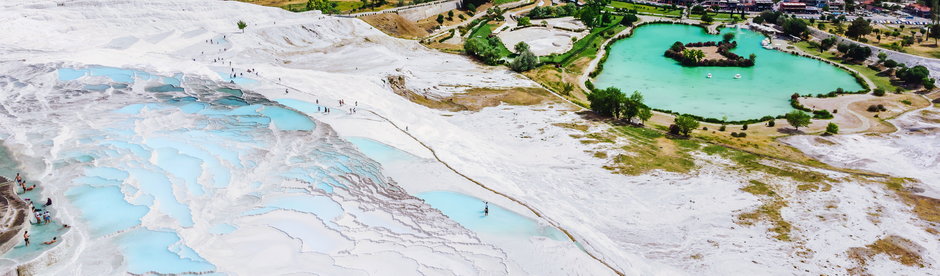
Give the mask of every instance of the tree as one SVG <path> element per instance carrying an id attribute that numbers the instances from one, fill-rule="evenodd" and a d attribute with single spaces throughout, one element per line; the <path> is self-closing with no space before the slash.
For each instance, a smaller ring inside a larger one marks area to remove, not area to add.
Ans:
<path id="1" fill-rule="evenodd" d="M 447 16 L 448 20 L 452 20 L 452 19 L 454 15 L 454 14 L 453 10 L 449 10 L 451 11 L 448 11 Z"/>
<path id="2" fill-rule="evenodd" d="M 825 51 L 829 50 L 832 46 L 836 44 L 837 40 L 834 36 L 831 36 L 827 38 L 820 41 L 820 43 L 821 51 Z"/>
<path id="3" fill-rule="evenodd" d="M 640 124 L 642 125 L 652 117 L 652 113 L 650 108 L 646 107 L 642 107 L 644 108 L 640 108 L 638 113 L 637 116 L 640 120 Z"/>
<path id="4" fill-rule="evenodd" d="M 854 38 L 858 38 L 866 35 L 872 32 L 872 28 L 869 21 L 866 20 L 862 17 L 857 17 L 849 26 L 845 33 L 848 36 Z"/>
<path id="5" fill-rule="evenodd" d="M 441 14 L 439 14 L 436 20 L 439 24 L 440 25 L 441 25 L 444 23 L 444 19 L 445 20 L 443 15 Z"/>
<path id="6" fill-rule="evenodd" d="M 236 23 L 238 28 L 243 32 L 244 32 L 244 29 L 248 26 L 246 25 L 248 24 L 243 21 L 240 20 Z"/>
<path id="7" fill-rule="evenodd" d="M 938 39 L 940 39 L 940 24 L 933 24 L 935 25 L 931 25 L 929 31 L 929 37 L 935 39 L 935 45 L 938 44 Z"/>
<path id="8" fill-rule="evenodd" d="M 466 9 L 469 11 L 475 12 L 477 8 L 477 6 L 472 3 L 466 5 Z"/>
<path id="9" fill-rule="evenodd" d="M 803 37 L 808 30 L 806 23 L 802 20 L 797 18 L 787 18 L 783 20 L 783 24 L 779 24 L 782 26 L 784 33 L 794 36 L 799 37 Z"/>
<path id="10" fill-rule="evenodd" d="M 632 14 L 628 14 L 624 15 L 621 21 L 621 24 L 625 26 L 634 26 L 632 25 L 636 22 L 640 20 L 639 19 L 636 15 L 631 13 Z"/>
<path id="11" fill-rule="evenodd" d="M 785 115 L 785 118 L 789 124 L 798 130 L 800 127 L 804 127 L 810 125 L 810 115 L 800 110 L 795 110 L 790 112 Z"/>
<path id="12" fill-rule="evenodd" d="M 622 117 L 628 121 L 632 121 L 636 117 L 639 115 L 641 109 L 646 108 L 646 107 L 643 103 L 643 96 L 638 91 L 634 91 L 629 97 L 625 98 L 621 105 L 621 113 Z"/>
<path id="13" fill-rule="evenodd" d="M 929 71 L 925 66 L 919 65 L 914 67 L 908 68 L 902 68 L 897 71 L 895 75 L 900 79 L 910 84 L 919 84 L 923 83 L 926 78 L 929 78 Z"/>
<path id="14" fill-rule="evenodd" d="M 727 43 L 728 42 L 732 41 L 735 37 L 735 33 L 731 32 L 729 32 L 724 34 L 723 35 L 723 41 Z"/>
<path id="15" fill-rule="evenodd" d="M 517 54 L 521 54 L 522 52 L 527 51 L 530 49 L 530 46 L 526 43 L 522 41 L 520 41 L 520 42 L 515 45 L 514 44 L 514 49 Z"/>
<path id="16" fill-rule="evenodd" d="M 518 24 L 521 26 L 527 26 L 531 24 L 530 19 L 529 17 L 521 17 L 520 19 L 519 17 Z"/>
<path id="17" fill-rule="evenodd" d="M 694 49 L 683 49 L 682 53 L 683 57 L 687 60 L 691 60 L 697 62 L 698 62 L 703 58 L 706 56 L 702 50 Z"/>
<path id="18" fill-rule="evenodd" d="M 884 65 L 888 68 L 892 68 L 897 66 L 898 65 L 897 61 L 896 61 L 892 59 L 887 59 L 884 63 Z"/>
<path id="19" fill-rule="evenodd" d="M 691 131 L 699 127 L 699 122 L 693 118 L 689 116 L 685 115 L 676 116 L 674 124 L 678 127 L 679 134 L 688 137 Z"/>
<path id="20" fill-rule="evenodd" d="M 494 65 L 499 64 L 502 58 L 499 49 L 501 42 L 498 37 L 494 36 L 495 37 L 485 38 L 477 37 L 469 39 L 464 45 L 465 52 L 471 55 L 478 58 L 488 65 Z"/>
<path id="21" fill-rule="evenodd" d="M 710 23 L 714 21 L 714 19 L 711 15 L 706 12 L 706 13 L 701 16 L 701 21 L 705 22 L 706 23 Z"/>
<path id="22" fill-rule="evenodd" d="M 510 64 L 510 68 L 517 72 L 522 72 L 527 71 L 536 67 L 539 63 L 538 59 L 530 50 L 528 45 L 524 42 L 518 42 L 514 47 L 518 55 Z"/>
<path id="23" fill-rule="evenodd" d="M 596 90 L 589 94 L 587 97 L 590 102 L 591 109 L 597 114 L 601 116 L 617 118 L 620 113 L 621 103 L 626 101 L 626 96 L 618 89 L 610 86 L 608 89 Z"/>
<path id="24" fill-rule="evenodd" d="M 827 124 L 826 133 L 831 134 L 837 134 L 839 131 L 839 126 L 836 124 L 831 122 Z"/>
<path id="25" fill-rule="evenodd" d="M 879 64 L 880 63 L 884 63 L 887 59 L 887 54 L 883 52 L 879 52 L 877 56 Z"/>

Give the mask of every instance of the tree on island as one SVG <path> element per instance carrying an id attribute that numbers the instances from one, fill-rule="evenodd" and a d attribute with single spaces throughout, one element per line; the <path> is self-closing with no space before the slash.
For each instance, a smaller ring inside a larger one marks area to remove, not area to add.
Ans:
<path id="1" fill-rule="evenodd" d="M 702 50 L 694 49 L 683 49 L 682 52 L 683 57 L 687 60 L 691 60 L 695 62 L 698 62 L 706 56 Z"/>
<path id="2" fill-rule="evenodd" d="M 785 117 L 786 121 L 797 130 L 801 127 L 809 126 L 811 117 L 810 115 L 800 110 L 795 110 L 786 114 Z"/>
<path id="3" fill-rule="evenodd" d="M 676 116 L 673 126 L 675 126 L 674 131 L 672 125 L 670 128 L 672 133 L 677 135 L 681 135 L 687 137 L 688 137 L 691 131 L 699 127 L 699 122 L 693 118 L 689 116 L 685 115 Z"/>
<path id="4" fill-rule="evenodd" d="M 239 20 L 236 24 L 237 24 L 237 26 L 242 32 L 243 33 L 245 28 L 247 27 L 247 23 L 246 23 L 243 21 Z"/>

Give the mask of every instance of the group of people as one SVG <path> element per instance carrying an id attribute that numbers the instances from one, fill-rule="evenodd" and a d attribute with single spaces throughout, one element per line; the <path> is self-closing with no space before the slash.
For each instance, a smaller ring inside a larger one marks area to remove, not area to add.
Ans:
<path id="1" fill-rule="evenodd" d="M 29 198 L 24 198 L 25 201 L 29 207 L 36 221 L 29 220 L 33 224 L 47 224 L 52 221 L 52 216 L 48 209 L 44 210 L 36 207 L 35 203 Z M 24 189 L 24 193 L 31 190 L 35 189 L 36 185 L 34 184 L 29 187 L 26 186 L 26 182 L 19 173 L 17 173 L 15 179 L 18 184 Z M 29 236 L 30 238 L 29 231 L 24 231 L 23 238 L 26 246 L 30 246 Z M 46 202 L 41 207 L 48 207 L 53 204 L 51 198 L 47 198 Z M 49 245 L 57 242 L 57 237 L 53 237 L 52 240 L 43 242 L 43 244 Z M 69 224 L 64 224 L 61 228 L 69 228 Z"/>
<path id="2" fill-rule="evenodd" d="M 29 236 L 30 238 L 29 231 L 25 231 L 23 235 L 25 243 L 25 246 L 29 246 L 30 245 Z M 46 245 L 50 245 L 57 242 L 57 237 L 54 237 L 50 240 L 42 243 Z"/>
<path id="3" fill-rule="evenodd" d="M 34 184 L 31 186 L 27 186 L 27 185 L 26 181 L 22 179 L 21 175 L 18 172 L 14 180 L 16 181 L 18 185 L 20 185 L 23 190 L 23 193 L 27 193 L 25 192 L 30 191 L 36 188 L 36 185 Z"/>

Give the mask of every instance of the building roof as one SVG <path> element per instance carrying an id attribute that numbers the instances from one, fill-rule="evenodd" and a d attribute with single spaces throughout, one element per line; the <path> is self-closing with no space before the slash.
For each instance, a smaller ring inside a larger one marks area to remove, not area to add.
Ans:
<path id="1" fill-rule="evenodd" d="M 908 8 L 922 12 L 930 12 L 931 10 L 931 8 L 921 4 L 915 4 L 917 3 L 909 5 L 906 7 Z"/>
<path id="2" fill-rule="evenodd" d="M 806 5 L 805 3 L 797 2 L 784 2 L 780 5 L 787 7 L 805 7 Z"/>

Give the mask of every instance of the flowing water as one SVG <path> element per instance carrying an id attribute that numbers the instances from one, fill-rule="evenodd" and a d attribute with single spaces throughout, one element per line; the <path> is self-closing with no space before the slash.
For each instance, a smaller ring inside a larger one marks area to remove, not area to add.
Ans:
<path id="1" fill-rule="evenodd" d="M 647 104 L 654 108 L 719 119 L 741 120 L 780 115 L 792 110 L 788 100 L 793 93 L 806 94 L 827 93 L 841 87 L 847 91 L 856 91 L 862 88 L 849 73 L 827 63 L 782 52 L 763 48 L 760 42 L 766 38 L 760 33 L 745 29 L 727 28 L 721 29 L 722 33 L 735 33 L 738 46 L 732 52 L 745 57 L 755 53 L 756 62 L 754 67 L 684 67 L 674 60 L 662 55 L 676 40 L 684 43 L 722 40 L 721 35 L 707 34 L 703 28 L 697 26 L 665 24 L 652 24 L 638 27 L 630 38 L 619 40 L 612 45 L 603 70 L 596 78 L 595 86 L 599 88 L 617 87 L 626 93 L 639 90 L 644 96 Z M 735 74 L 740 74 L 742 78 L 736 79 Z"/>

